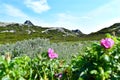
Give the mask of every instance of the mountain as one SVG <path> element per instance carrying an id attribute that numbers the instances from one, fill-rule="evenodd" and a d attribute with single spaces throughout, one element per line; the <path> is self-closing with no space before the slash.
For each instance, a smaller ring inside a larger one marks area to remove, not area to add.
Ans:
<path id="1" fill-rule="evenodd" d="M 83 33 L 78 29 L 74 30 L 71 31 L 80 37 L 86 35 Z"/>
<path id="2" fill-rule="evenodd" d="M 117 35 L 119 35 L 120 33 L 120 23 L 116 23 L 111 26 L 106 28 L 104 28 L 99 31 L 95 33 L 98 33 L 103 34 L 108 33 L 112 34 L 113 32 Z"/>
<path id="3" fill-rule="evenodd" d="M 26 20 L 24 23 L 24 25 L 33 26 L 34 26 L 32 22 L 30 20 Z"/>
<path id="4" fill-rule="evenodd" d="M 23 24 L 15 23 L 10 23 L 0 22 L 0 43 L 14 42 L 28 39 L 32 39 L 40 37 L 41 38 L 45 38 L 50 39 L 50 40 L 55 42 L 62 41 L 80 41 L 95 40 L 99 40 L 103 38 L 105 38 L 105 34 L 108 33 L 110 33 L 112 35 L 120 36 L 120 23 L 116 23 L 108 27 L 102 29 L 96 32 L 93 32 L 89 34 L 85 34 L 80 31 L 79 29 L 73 30 L 66 29 L 62 27 L 49 27 L 35 26 L 30 20 L 26 20 Z"/>
<path id="5" fill-rule="evenodd" d="M 0 43 L 14 42 L 23 40 L 28 39 L 32 39 L 40 37 L 41 38 L 46 38 L 51 40 L 52 41 L 58 42 L 59 41 L 77 41 L 81 38 L 79 36 L 83 35 L 83 33 L 81 31 L 77 30 L 73 31 L 60 27 L 45 27 L 37 26 L 33 25 L 33 23 L 31 21 L 27 20 L 22 24 L 16 23 L 6 23 L 0 22 Z"/>
<path id="6" fill-rule="evenodd" d="M 105 34 L 108 33 L 115 36 L 120 36 L 120 23 L 116 23 L 108 27 L 106 27 L 96 32 L 91 33 L 85 36 L 84 38 L 92 40 L 99 40 L 105 37 Z"/>

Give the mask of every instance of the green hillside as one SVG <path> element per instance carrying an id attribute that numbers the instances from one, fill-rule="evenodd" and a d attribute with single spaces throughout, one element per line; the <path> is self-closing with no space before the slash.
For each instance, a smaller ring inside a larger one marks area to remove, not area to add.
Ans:
<path id="1" fill-rule="evenodd" d="M 106 33 L 108 33 L 115 36 L 120 36 L 120 23 L 116 23 L 114 24 L 109 27 L 104 28 L 96 32 L 91 33 L 83 37 L 83 39 L 88 40 L 101 40 L 99 39 L 104 38 Z"/>
<path id="2" fill-rule="evenodd" d="M 1 23 L 0 21 L 0 43 L 12 43 L 18 41 L 31 39 L 38 38 L 38 37 L 41 38 L 45 38 L 49 39 L 49 40 L 54 42 L 67 41 L 81 41 L 96 40 L 101 40 L 99 39 L 104 38 L 106 33 L 109 33 L 113 35 L 120 36 L 120 23 L 116 23 L 109 27 L 104 28 L 96 32 L 89 34 L 84 34 L 79 30 L 78 29 L 74 30 L 70 30 L 60 27 L 48 27 L 34 26 L 31 22 L 27 22 L 30 24 L 25 24 L 11 23 L 7 24 L 9 23 Z"/>
<path id="3" fill-rule="evenodd" d="M 8 24 L 4 26 L 2 26 L 4 25 L 0 26 L 0 43 L 8 43 L 8 42 L 10 43 L 23 40 L 28 39 L 32 39 L 40 37 L 41 38 L 47 38 L 51 40 L 52 41 L 58 42 L 59 41 L 78 41 L 79 39 L 78 35 L 77 35 L 71 31 L 67 29 L 63 28 L 57 28 L 53 27 L 49 28 L 47 27 L 45 28 L 44 26 L 44 28 L 40 26 L 33 26 L 35 25 L 31 26 L 22 24 L 15 23 L 11 23 L 13 24 Z"/>

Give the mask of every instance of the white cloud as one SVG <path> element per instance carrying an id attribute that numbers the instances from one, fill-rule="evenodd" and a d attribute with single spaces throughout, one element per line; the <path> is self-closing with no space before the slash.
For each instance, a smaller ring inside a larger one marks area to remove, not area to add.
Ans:
<path id="1" fill-rule="evenodd" d="M 43 20 L 42 20 L 36 16 L 36 17 L 31 16 L 31 17 L 25 13 L 21 10 L 13 6 L 8 4 L 4 4 L 2 8 L 0 5 L 0 9 L 2 9 L 2 13 L 4 13 L 10 16 L 17 17 L 18 20 L 18 17 L 21 21 L 21 19 L 24 20 L 28 19 L 32 21 L 34 23 L 32 24 L 39 25 L 45 27 L 64 27 L 68 29 L 80 29 L 83 33 L 87 33 L 94 32 L 101 29 L 105 27 L 108 27 L 113 24 L 117 22 L 120 22 L 120 4 L 119 6 L 120 0 L 110 0 L 112 1 L 95 9 L 82 16 L 70 15 L 72 14 L 65 12 L 67 13 L 60 13 L 53 15 L 53 19 L 50 22 L 46 20 L 47 21 Z M 41 12 L 46 11 L 50 9 L 50 8 L 47 3 L 47 0 L 24 0 L 25 3 L 27 7 L 31 8 L 33 10 L 38 13 L 43 13 Z"/>
<path id="2" fill-rule="evenodd" d="M 27 7 L 32 9 L 33 11 L 37 13 L 41 13 L 50 9 L 50 7 L 47 2 L 47 0 L 25 0 L 25 2 L 24 2 Z"/>
<path id="3" fill-rule="evenodd" d="M 93 10 L 82 16 L 74 16 L 67 13 L 62 13 L 58 14 L 57 18 L 59 19 L 55 22 L 55 25 L 59 25 L 58 24 L 69 29 L 77 29 L 77 28 L 81 30 L 84 33 L 88 34 L 92 32 L 95 32 L 105 27 L 108 27 L 117 22 L 120 22 L 120 4 L 119 6 L 120 0 L 111 0 L 111 1 L 105 4 L 98 7 Z"/>
<path id="4" fill-rule="evenodd" d="M 116 14 L 120 13 L 119 9 L 120 7 L 119 2 L 120 4 L 120 0 L 112 0 L 106 4 L 102 5 L 99 7 L 88 13 L 87 16 L 91 17 L 89 16 L 94 17 L 96 17 L 101 16 L 99 17 L 106 15 L 104 16 Z"/>
<path id="5" fill-rule="evenodd" d="M 54 25 L 67 28 L 68 29 L 74 29 L 79 27 L 77 26 L 81 26 L 78 24 L 79 19 L 80 18 L 73 15 L 71 15 L 67 13 L 60 13 L 56 15 L 57 20 L 54 22 Z"/>
<path id="6" fill-rule="evenodd" d="M 59 14 L 55 14 L 53 18 L 54 18 L 56 19 L 52 22 L 40 21 L 43 23 L 38 22 L 41 23 L 37 25 L 40 25 L 44 27 L 47 27 L 45 26 L 50 27 L 63 27 L 67 29 L 73 30 L 74 29 L 80 29 L 82 32 L 83 28 L 83 26 L 82 28 L 79 22 L 81 18 L 78 17 L 70 14 L 68 13 L 57 13 Z M 37 24 L 37 21 L 35 21 L 36 22 Z M 37 19 L 36 18 L 36 20 L 37 20 Z"/>
<path id="7" fill-rule="evenodd" d="M 73 21 L 78 19 L 78 17 L 71 15 L 67 13 L 59 13 L 55 16 L 59 18 L 57 19 L 60 21 Z"/>
<path id="8" fill-rule="evenodd" d="M 97 31 L 105 27 L 109 27 L 111 25 L 115 23 L 120 22 L 120 9 L 119 11 L 120 7 L 120 4 L 119 6 L 120 0 L 111 0 L 111 1 L 105 4 L 100 6 L 93 10 L 89 12 L 85 15 L 83 16 L 88 16 L 89 17 L 87 20 L 87 18 L 83 20 L 81 24 L 82 26 L 86 25 L 84 28 L 83 32 L 88 33 Z"/>
<path id="9" fill-rule="evenodd" d="M 13 17 L 18 17 L 21 18 L 19 17 L 23 18 L 27 18 L 28 16 L 19 9 L 11 5 L 7 4 L 3 4 L 4 10 L 3 10 L 5 14 L 6 14 Z"/>
<path id="10" fill-rule="evenodd" d="M 26 19 L 31 21 L 32 22 L 34 23 L 32 24 L 43 26 L 40 24 L 47 24 L 49 23 L 45 22 L 39 18 L 37 17 L 30 16 L 22 11 L 22 10 L 12 5 L 8 4 L 1 4 L 0 8 L 1 10 L 0 11 L 0 15 L 4 15 L 0 17 L 3 17 L 1 18 L 5 17 L 4 18 L 3 21 L 12 22 L 24 23 L 24 22 Z"/>
<path id="11" fill-rule="evenodd" d="M 0 15 L 4 15 L 0 18 L 4 21 L 9 22 L 14 22 L 23 23 L 26 19 L 29 20 L 35 20 L 33 19 L 35 18 L 31 17 L 25 13 L 20 9 L 12 5 L 8 4 L 1 4 L 0 10 L 1 8 L 0 13 Z"/>

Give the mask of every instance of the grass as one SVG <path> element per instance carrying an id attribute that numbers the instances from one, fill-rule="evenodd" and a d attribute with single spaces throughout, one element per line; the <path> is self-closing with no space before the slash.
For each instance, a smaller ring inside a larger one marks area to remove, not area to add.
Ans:
<path id="1" fill-rule="evenodd" d="M 64 33 L 56 30 L 51 30 L 46 33 L 43 33 L 41 32 L 47 29 L 48 29 L 50 28 L 45 28 L 38 26 L 34 26 L 20 25 L 16 23 L 17 24 L 11 24 L 4 27 L 5 26 L 0 26 L 0 43 L 3 44 L 9 43 L 13 43 L 17 41 L 27 40 L 29 39 L 42 38 L 46 38 L 50 40 L 51 41 L 56 42 L 60 41 L 58 42 L 63 41 L 78 41 L 79 39 L 79 37 L 78 37 L 69 30 L 63 28 L 64 31 L 70 34 L 71 34 L 73 35 L 62 36 L 67 34 Z M 10 32 L 8 31 L 12 31 L 11 30 L 15 32 Z M 7 31 L 9 32 L 5 32 L 6 31 Z"/>
<path id="2" fill-rule="evenodd" d="M 85 41 L 69 42 L 59 42 L 55 43 L 54 41 L 54 43 L 49 41 L 48 39 L 42 39 L 38 38 L 36 39 L 32 39 L 21 41 L 17 41 L 16 43 L 10 44 L 2 44 L 0 47 L 0 51 L 1 55 L 6 54 L 4 53 L 8 52 L 12 53 L 13 57 L 15 57 L 23 55 L 27 55 L 31 57 L 31 58 L 35 56 L 35 55 L 40 53 L 47 52 L 48 48 L 52 48 L 56 51 L 55 52 L 59 54 L 59 58 L 62 59 L 64 59 L 68 61 L 68 63 L 71 59 L 73 55 L 76 55 L 84 53 L 85 49 L 90 46 L 93 41 Z"/>
<path id="3" fill-rule="evenodd" d="M 59 58 L 63 59 L 63 58 L 69 61 L 73 55 L 78 55 L 80 53 L 81 55 L 84 51 L 86 47 L 89 47 L 94 40 L 98 40 L 101 39 L 101 35 L 95 35 L 84 36 L 80 37 L 74 34 L 72 34 L 70 30 L 64 29 L 64 31 L 73 35 L 68 35 L 66 36 L 66 34 L 62 32 L 55 30 L 50 30 L 50 31 L 46 33 L 43 33 L 41 32 L 49 28 L 44 28 L 36 26 L 30 26 L 30 27 L 26 25 L 12 24 L 6 26 L 5 27 L 1 26 L 0 29 L 0 44 L 4 44 L 0 46 L 0 53 L 3 54 L 6 52 L 9 52 L 15 55 L 12 56 L 14 57 L 26 54 L 33 57 L 36 54 L 44 52 L 47 52 L 48 48 L 52 48 L 59 54 Z M 12 30 L 15 32 L 2 32 L 5 31 L 10 31 Z M 29 32 L 30 30 L 30 34 Z M 65 36 L 63 36 L 64 34 Z M 92 39 L 93 41 L 91 41 Z"/>
<path id="4" fill-rule="evenodd" d="M 83 36 L 77 35 L 76 36 L 74 32 L 73 34 L 70 30 L 63 28 L 62 28 L 65 32 L 65 33 L 58 30 L 50 30 L 47 32 L 43 33 L 43 31 L 47 30 L 46 29 L 50 29 L 46 27 L 46 28 L 44 26 L 44 28 L 40 26 L 34 26 L 20 25 L 16 23 L 17 24 L 11 24 L 4 27 L 5 26 L 0 26 L 0 44 L 13 43 L 18 42 L 16 41 L 21 41 L 31 39 L 42 38 L 47 39 L 45 38 L 49 39 L 52 42 L 69 42 L 73 41 L 74 42 L 79 41 L 83 41 L 96 40 L 100 40 L 102 36 L 103 38 L 104 34 L 95 33 L 87 35 L 81 35 Z M 15 32 L 8 32 L 12 30 Z M 4 31 L 9 31 L 7 32 L 2 32 Z"/>

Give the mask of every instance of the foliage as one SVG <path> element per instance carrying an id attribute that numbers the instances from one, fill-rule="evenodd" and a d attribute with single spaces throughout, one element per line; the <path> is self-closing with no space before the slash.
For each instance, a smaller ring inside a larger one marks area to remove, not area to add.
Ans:
<path id="1" fill-rule="evenodd" d="M 5 25 L 7 26 L 0 26 L 0 44 L 13 43 L 19 41 L 31 39 L 40 38 L 46 38 L 51 40 L 52 41 L 56 42 L 60 41 L 58 42 L 63 41 L 79 41 L 79 37 L 78 37 L 71 31 L 67 29 L 62 28 L 63 32 L 56 29 L 50 30 L 49 30 L 50 28 L 38 26 L 29 26 L 16 23 L 12 23 L 14 24 Z M 70 34 L 72 35 L 67 35 Z M 65 34 L 64 32 L 65 30 Z M 48 30 L 50 31 L 47 31 Z"/>
<path id="2" fill-rule="evenodd" d="M 90 48 L 89 46 L 84 54 L 74 58 L 72 61 L 73 69 L 73 73 L 75 73 L 71 76 L 73 76 L 75 80 L 81 79 L 86 80 L 119 80 L 120 78 L 120 38 L 115 37 L 108 35 L 107 34 L 107 38 L 111 40 L 106 40 L 109 42 L 101 44 L 99 43 L 94 43 Z M 113 39 L 115 43 L 114 44 L 113 46 Z M 102 40 L 104 39 L 102 39 L 101 42 L 103 42 Z M 104 44 L 104 46 L 102 45 Z M 106 47 L 107 46 L 109 47 Z"/>
<path id="3" fill-rule="evenodd" d="M 37 54 L 39 53 L 43 53 L 43 52 L 47 51 L 48 48 L 53 48 L 56 52 L 57 53 L 59 54 L 59 58 L 62 59 L 64 59 L 68 61 L 69 63 L 73 55 L 77 55 L 79 53 L 83 53 L 86 47 L 91 45 L 92 41 L 88 41 L 74 42 L 67 42 L 51 43 L 48 39 L 44 39 L 36 38 L 38 39 L 33 39 L 21 41 L 19 41 L 13 44 L 10 44 L 0 45 L 0 55 L 4 55 L 7 51 L 8 52 L 12 53 L 12 57 L 16 57 L 24 55 L 26 55 L 32 58 Z"/>
<path id="4" fill-rule="evenodd" d="M 0 80 L 60 80 L 58 79 L 62 78 L 62 74 L 64 69 L 66 66 L 66 65 L 63 60 L 54 59 L 50 59 L 46 53 L 38 54 L 35 58 L 31 59 L 27 56 L 16 57 L 12 59 L 11 60 L 10 53 L 8 53 L 4 56 L 0 56 Z"/>
<path id="5" fill-rule="evenodd" d="M 8 53 L 7 53 L 4 55 L 0 56 L 0 80 L 119 80 L 120 78 L 120 39 L 119 37 L 111 36 L 107 34 L 107 38 L 103 39 L 98 43 L 99 42 L 95 42 L 92 46 L 88 47 L 84 53 L 73 56 L 71 63 L 69 63 L 64 60 L 59 59 L 59 54 L 50 47 L 49 48 L 47 54 L 46 52 L 42 52 L 42 54 L 36 54 L 36 56 L 32 58 L 28 57 L 29 56 L 24 55 L 17 57 L 13 57 L 12 59 L 12 54 Z M 62 54 L 63 56 L 65 55 L 63 54 Z"/>
<path id="6" fill-rule="evenodd" d="M 27 77 L 29 77 L 30 69 L 30 65 L 29 67 L 30 62 L 30 58 L 26 56 L 21 57 L 17 57 L 12 60 L 11 59 L 9 55 L 9 53 L 8 53 L 4 56 L 0 56 L 0 79 L 3 80 L 18 80 L 22 79 L 23 80 Z"/>
<path id="7" fill-rule="evenodd" d="M 109 27 L 104 28 L 96 32 L 93 32 L 89 34 L 80 34 L 78 35 L 70 30 L 63 28 L 60 28 L 60 31 L 59 29 L 55 29 L 51 30 L 51 29 L 47 27 L 35 26 L 29 26 L 16 23 L 12 23 L 14 24 L 10 24 L 6 26 L 0 26 L 0 44 L 13 43 L 19 41 L 31 39 L 40 38 L 45 38 L 50 39 L 50 41 L 54 42 L 58 42 L 73 41 L 84 41 L 95 40 L 99 40 L 104 37 L 106 36 L 103 36 L 107 33 L 114 34 L 112 35 L 120 36 L 120 30 L 119 32 L 120 28 L 120 23 L 116 23 L 112 25 Z M 62 33 L 61 29 L 64 31 Z M 47 31 L 48 30 L 50 31 Z"/>
<path id="8" fill-rule="evenodd" d="M 38 38 L 33 40 L 32 39 L 28 40 L 29 41 L 25 40 L 20 42 L 19 40 L 17 43 L 11 44 L 1 45 L 0 48 L 0 53 L 2 54 L 6 54 L 4 53 L 8 52 L 12 53 L 12 57 L 17 57 L 23 55 L 27 55 L 31 57 L 35 56 L 37 53 L 43 53 L 41 52 L 48 50 L 46 48 L 50 47 L 47 45 L 50 45 L 50 43 L 48 39 L 42 39 Z"/>

